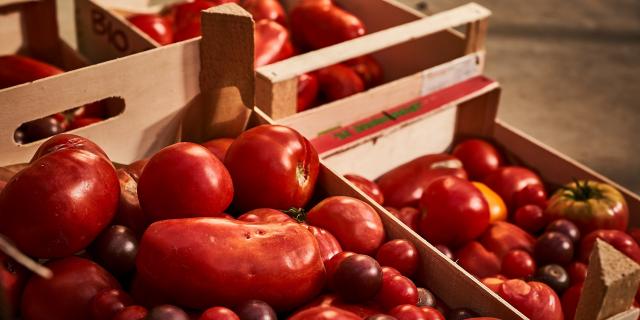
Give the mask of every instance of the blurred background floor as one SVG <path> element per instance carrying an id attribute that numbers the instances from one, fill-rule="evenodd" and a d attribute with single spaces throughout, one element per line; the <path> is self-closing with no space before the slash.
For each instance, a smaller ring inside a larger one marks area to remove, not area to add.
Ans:
<path id="1" fill-rule="evenodd" d="M 502 83 L 503 90 L 499 117 L 543 142 L 589 166 L 640 194 L 640 139 L 640 90 L 640 0 L 578 0 L 568 1 L 548 0 L 526 1 L 500 0 L 475 0 L 493 11 L 490 23 L 487 45 L 488 56 L 486 74 Z M 58 0 L 63 34 L 74 43 L 72 0 Z M 427 0 L 427 10 L 437 12 L 469 2 L 465 0 Z M 421 0 L 399 0 L 410 6 L 420 6 Z"/>
<path id="2" fill-rule="evenodd" d="M 487 57 L 486 74 L 500 82 L 503 87 L 499 117 L 543 142 L 589 166 L 634 191 L 640 194 L 640 0 L 579 0 L 569 1 L 547 0 L 527 1 L 493 0 L 475 0 L 492 11 L 487 42 Z M 430 12 L 438 12 L 469 2 L 464 0 L 427 0 L 427 7 Z M 400 0 L 406 4 L 414 6 L 426 1 Z"/>

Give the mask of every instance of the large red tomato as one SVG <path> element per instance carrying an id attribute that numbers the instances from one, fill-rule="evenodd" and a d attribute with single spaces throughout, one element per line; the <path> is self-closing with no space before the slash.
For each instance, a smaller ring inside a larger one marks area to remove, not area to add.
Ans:
<path id="1" fill-rule="evenodd" d="M 629 214 L 628 207 L 622 194 L 612 186 L 607 184 L 594 181 L 577 181 L 566 185 L 558 190 L 550 199 L 545 214 L 553 220 L 560 219 L 568 219 L 576 224 L 583 235 L 598 229 L 614 229 L 623 231 L 627 229 Z"/>
<path id="2" fill-rule="evenodd" d="M 420 207 L 422 214 L 419 230 L 424 237 L 434 244 L 442 244 L 453 247 L 463 244 L 481 235 L 489 225 L 490 214 L 488 204 L 483 195 L 471 182 L 452 176 L 439 179 L 430 184 L 425 190 L 420 201 Z"/>
<path id="3" fill-rule="evenodd" d="M 165 17 L 154 14 L 136 14 L 127 18 L 128 21 L 161 45 L 171 44 L 173 40 L 173 29 L 170 21 Z"/>
<path id="4" fill-rule="evenodd" d="M 353 174 L 348 174 L 344 176 L 344 177 L 379 204 L 382 205 L 384 201 L 384 197 L 379 187 L 376 183 L 365 178 L 361 176 Z"/>
<path id="5" fill-rule="evenodd" d="M 353 69 L 360 77 L 363 81 L 366 89 L 372 88 L 383 83 L 384 81 L 384 74 L 383 70 L 381 66 L 376 59 L 369 55 L 366 55 L 349 60 L 344 62 L 344 64 Z"/>
<path id="6" fill-rule="evenodd" d="M 563 312 L 560 300 L 556 293 L 549 287 L 542 283 L 533 281 L 528 283 L 521 280 L 514 279 L 505 281 L 495 286 L 499 295 L 517 309 L 532 320 L 564 320 Z"/>
<path id="7" fill-rule="evenodd" d="M 50 138 L 42 144 L 40 146 L 36 151 L 30 162 L 32 162 L 45 155 L 63 149 L 73 149 L 84 150 L 100 156 L 109 161 L 110 159 L 103 150 L 103 149 L 93 142 L 83 137 L 71 134 L 59 134 Z"/>
<path id="8" fill-rule="evenodd" d="M 319 170 L 319 159 L 317 153 L 309 141 L 296 131 L 287 127 L 274 125 L 262 125 L 243 132 L 228 149 L 225 164 L 232 178 L 235 191 L 234 205 L 241 211 L 246 211 L 257 208 L 268 208 L 281 209 L 300 208 L 305 206 L 313 194 Z"/>
<path id="9" fill-rule="evenodd" d="M 54 75 L 64 73 L 61 69 L 43 62 L 28 57 L 17 55 L 8 55 L 4 56 L 0 56 L 0 89 L 11 87 L 20 84 L 33 81 Z"/>
<path id="10" fill-rule="evenodd" d="M 290 39 L 289 32 L 287 29 L 280 24 L 274 21 L 265 19 L 257 22 L 254 29 L 254 42 L 255 46 L 254 53 L 254 64 L 256 68 L 289 58 L 294 55 L 294 49 Z"/>
<path id="11" fill-rule="evenodd" d="M 319 91 L 319 87 L 317 75 L 312 72 L 308 73 L 305 73 L 298 76 L 297 101 L 297 112 L 301 112 L 311 107 L 315 101 Z"/>
<path id="12" fill-rule="evenodd" d="M 411 207 L 418 208 L 418 202 L 422 196 L 425 189 L 434 181 L 444 176 L 456 176 L 463 179 L 468 178 L 465 172 L 462 168 L 462 163 L 454 157 L 447 154 L 433 154 L 420 157 L 399 166 L 393 169 L 376 179 L 376 182 L 382 191 L 385 201 L 385 205 L 397 208 Z"/>
<path id="13" fill-rule="evenodd" d="M 607 230 L 603 229 L 601 230 L 597 230 L 590 233 L 583 237 L 580 246 L 580 252 L 579 257 L 581 261 L 588 262 L 592 250 L 595 244 L 596 239 L 600 239 L 608 243 L 618 250 L 640 264 L 640 247 L 631 236 L 620 230 Z"/>
<path id="14" fill-rule="evenodd" d="M 0 194 L 0 232 L 10 238 L 23 252 L 34 257 L 42 258 L 65 257 L 86 248 L 113 218 L 118 204 L 119 184 L 115 169 L 109 161 L 102 157 L 84 150 L 72 149 L 62 149 L 48 154 L 34 161 L 10 180 Z"/>
<path id="15" fill-rule="evenodd" d="M 167 219 L 201 216 L 220 216 L 229 205 L 233 197 L 233 186 L 230 175 L 220 160 L 204 147 L 195 143 L 182 142 L 166 147 L 155 154 L 145 166 L 138 184 L 138 193 L 140 204 L 149 222 Z"/>
<path id="16" fill-rule="evenodd" d="M 501 265 L 501 261 L 493 252 L 489 251 L 481 244 L 476 241 L 471 241 L 455 252 L 455 257 L 458 264 L 471 274 L 479 278 L 495 276 L 500 273 Z"/>
<path id="17" fill-rule="evenodd" d="M 155 222 L 147 229 L 141 241 L 136 263 L 138 274 L 145 283 L 152 283 L 157 290 L 182 306 L 203 309 L 212 305 L 233 306 L 251 299 L 262 300 L 278 311 L 290 310 L 309 300 L 319 293 L 324 284 L 325 270 L 315 238 L 304 226 L 294 222 L 270 223 L 250 223 L 221 218 L 189 218 Z"/>
<path id="18" fill-rule="evenodd" d="M 507 222 L 499 221 L 490 225 L 486 231 L 482 235 L 479 240 L 481 244 L 485 246 L 490 251 L 496 254 L 501 260 L 510 250 L 518 249 L 533 253 L 536 240 L 535 238 L 525 231 L 517 226 Z"/>
<path id="19" fill-rule="evenodd" d="M 74 256 L 50 262 L 46 265 L 53 273 L 53 278 L 48 280 L 34 275 L 28 282 L 23 294 L 21 311 L 23 320 L 82 320 L 91 319 L 90 312 L 90 300 L 98 293 L 106 289 L 119 289 L 121 285 L 106 270 L 89 260 Z"/>
<path id="20" fill-rule="evenodd" d="M 259 21 L 265 19 L 274 21 L 284 26 L 287 24 L 286 14 L 284 9 L 278 0 L 244 0 L 242 3 L 242 7 L 250 13 L 251 13 L 255 21 Z"/>
<path id="21" fill-rule="evenodd" d="M 218 138 L 220 139 L 215 139 L 202 143 L 202 145 L 215 155 L 220 161 L 224 161 L 225 156 L 228 149 L 235 139 L 230 138 Z"/>
<path id="22" fill-rule="evenodd" d="M 515 195 L 526 187 L 532 185 L 536 185 L 543 188 L 543 184 L 540 178 L 533 172 L 527 168 L 515 166 L 507 166 L 496 169 L 486 176 L 483 182 L 500 196 L 505 203 L 509 211 L 514 212 L 517 208 L 515 206 Z"/>
<path id="23" fill-rule="evenodd" d="M 361 20 L 327 1 L 303 1 L 292 9 L 290 16 L 290 23 L 294 38 L 297 44 L 306 49 L 318 49 L 359 37 L 365 34 L 365 27 Z"/>
<path id="24" fill-rule="evenodd" d="M 464 168 L 472 180 L 479 181 L 483 179 L 490 173 L 502 165 L 503 161 L 502 157 L 493 145 L 481 139 L 470 139 L 458 144 L 453 150 L 452 155 L 456 157 L 462 161 Z"/>
<path id="25" fill-rule="evenodd" d="M 365 89 L 364 83 L 358 74 L 350 68 L 342 64 L 337 64 L 318 70 L 317 73 L 320 91 L 325 99 L 329 102 L 341 99 L 366 90 Z"/>
<path id="26" fill-rule="evenodd" d="M 363 319 L 355 314 L 349 311 L 329 306 L 319 306 L 317 307 L 309 308 L 296 313 L 288 319 L 291 320 L 358 320 Z"/>
<path id="27" fill-rule="evenodd" d="M 375 210 L 370 206 L 364 202 L 354 198 L 342 196 L 336 196 L 327 198 L 319 203 L 308 212 L 307 221 L 310 225 L 320 227 L 328 231 L 337 238 L 344 250 L 358 253 L 371 255 L 378 249 L 385 237 L 385 232 L 380 218 Z"/>

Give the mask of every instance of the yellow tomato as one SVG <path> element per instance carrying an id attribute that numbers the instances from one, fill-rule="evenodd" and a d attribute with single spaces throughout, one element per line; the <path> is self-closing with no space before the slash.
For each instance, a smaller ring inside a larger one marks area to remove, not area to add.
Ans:
<path id="1" fill-rule="evenodd" d="M 487 202 L 489 206 L 490 212 L 490 222 L 502 221 L 506 220 L 507 216 L 507 211 L 506 206 L 504 202 L 499 195 L 484 184 L 479 182 L 472 182 L 474 186 L 480 190 Z"/>

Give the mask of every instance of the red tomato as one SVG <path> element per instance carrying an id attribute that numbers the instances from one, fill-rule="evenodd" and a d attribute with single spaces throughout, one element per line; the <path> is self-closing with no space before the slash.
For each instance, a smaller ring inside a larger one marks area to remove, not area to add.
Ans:
<path id="1" fill-rule="evenodd" d="M 308 229 L 314 236 L 318 244 L 321 256 L 324 263 L 326 263 L 334 256 L 342 251 L 342 247 L 336 238 L 332 234 L 325 230 L 321 228 L 313 226 L 306 226 Z"/>
<path id="2" fill-rule="evenodd" d="M 50 262 L 46 266 L 52 270 L 54 276 L 49 280 L 35 276 L 29 280 L 23 294 L 21 311 L 23 319 L 34 320 L 81 320 L 92 319 L 89 306 L 92 298 L 98 293 L 106 289 L 120 289 L 119 284 L 110 274 L 98 265 L 87 259 L 72 256 L 63 259 Z"/>
<path id="3" fill-rule="evenodd" d="M 556 293 L 549 287 L 542 283 L 533 281 L 527 283 L 521 280 L 514 279 L 505 281 L 499 286 L 497 292 L 500 296 L 530 319 L 533 320 L 563 320 L 564 318 L 560 300 Z"/>
<path id="4" fill-rule="evenodd" d="M 569 275 L 571 285 L 573 285 L 584 282 L 586 278 L 587 274 L 588 267 L 586 264 L 579 262 L 573 262 L 567 266 L 566 270 Z"/>
<path id="5" fill-rule="evenodd" d="M 469 174 L 470 179 L 480 181 L 486 177 L 490 173 L 494 171 L 504 163 L 504 161 L 501 155 L 493 145 L 481 139 L 469 139 L 457 145 L 453 150 L 452 155 L 459 159 L 463 164 L 465 171 Z"/>
<path id="6" fill-rule="evenodd" d="M 220 216 L 229 205 L 233 197 L 233 185 L 229 173 L 218 159 L 204 147 L 195 143 L 182 142 L 166 147 L 155 154 L 145 166 L 139 181 L 138 192 L 140 204 L 149 222 L 167 219 L 200 216 Z"/>
<path id="7" fill-rule="evenodd" d="M 544 228 L 547 224 L 547 219 L 548 217 L 544 215 L 544 211 L 539 206 L 529 204 L 518 208 L 515 212 L 514 217 L 514 221 L 516 225 L 527 231 L 531 233 L 535 233 L 539 231 Z"/>
<path id="8" fill-rule="evenodd" d="M 495 275 L 499 274 L 501 266 L 500 263 L 500 259 L 493 253 L 489 251 L 481 244 L 476 241 L 471 241 L 455 252 L 456 261 L 460 266 L 473 275 L 479 278 L 495 276 Z"/>
<path id="9" fill-rule="evenodd" d="M 43 156 L 56 151 L 64 149 L 75 149 L 88 151 L 101 157 L 110 162 L 109 158 L 103 150 L 95 143 L 83 137 L 72 134 L 59 134 L 50 138 L 41 145 L 36 151 L 30 162 L 32 163 Z"/>
<path id="10" fill-rule="evenodd" d="M 367 179 L 361 176 L 354 174 L 346 174 L 344 177 L 379 204 L 382 205 L 384 201 L 384 198 L 380 189 L 374 182 Z"/>
<path id="11" fill-rule="evenodd" d="M 99 292 L 91 299 L 89 305 L 90 309 L 91 319 L 96 320 L 111 320 L 114 316 L 125 308 L 133 303 L 133 301 L 127 293 L 118 289 L 108 289 Z"/>
<path id="12" fill-rule="evenodd" d="M 614 229 L 623 231 L 627 229 L 629 214 L 628 207 L 622 194 L 612 186 L 607 184 L 594 181 L 578 181 L 566 185 L 554 193 L 550 200 L 545 213 L 552 219 L 564 218 L 574 222 L 582 234 L 586 234 L 597 229 Z"/>
<path id="13" fill-rule="evenodd" d="M 327 261 L 325 261 L 325 266 L 327 277 L 328 279 L 332 279 L 336 268 L 344 259 L 355 254 L 354 252 L 342 251 L 333 256 L 332 258 Z"/>
<path id="14" fill-rule="evenodd" d="M 255 209 L 245 213 L 238 217 L 237 220 L 248 222 L 257 223 L 257 222 L 262 223 L 293 222 L 295 222 L 295 220 L 286 214 L 278 210 L 266 208 L 261 208 L 259 209 Z"/>
<path id="15" fill-rule="evenodd" d="M 214 307 L 206 310 L 197 320 L 241 320 L 232 310 L 222 307 Z"/>
<path id="16" fill-rule="evenodd" d="M 284 26 L 287 26 L 286 14 L 284 9 L 278 0 L 244 0 L 242 3 L 243 8 L 252 14 L 254 20 L 259 21 L 265 19 L 274 21 Z"/>
<path id="17" fill-rule="evenodd" d="M 384 74 L 383 70 L 381 66 L 376 59 L 369 55 L 366 55 L 349 60 L 343 63 L 354 70 L 360 77 L 363 81 L 366 89 L 369 89 L 381 84 L 384 82 Z"/>
<path id="18" fill-rule="evenodd" d="M 0 303 L 8 308 L 8 315 L 16 314 L 19 309 L 21 297 L 23 292 L 23 290 L 29 276 L 30 276 L 29 272 L 11 259 L 0 253 Z"/>
<path id="19" fill-rule="evenodd" d="M 328 231 L 337 238 L 344 250 L 370 255 L 374 253 L 383 242 L 385 235 L 385 231 L 379 216 L 373 208 L 364 202 L 354 198 L 342 196 L 335 196 L 327 198 L 319 203 L 308 212 L 307 221 L 310 225 L 320 227 Z"/>
<path id="20" fill-rule="evenodd" d="M 188 23 L 184 26 L 175 30 L 173 38 L 173 43 L 181 42 L 182 41 L 192 39 L 201 36 L 201 23 L 200 19 L 193 19 Z"/>
<path id="21" fill-rule="evenodd" d="M 215 139 L 202 143 L 201 144 L 217 157 L 220 161 L 224 161 L 225 156 L 228 149 L 235 139 L 230 138 L 218 138 L 220 139 Z"/>
<path id="22" fill-rule="evenodd" d="M 86 248 L 109 223 L 113 218 L 118 204 L 119 184 L 115 169 L 109 161 L 102 157 L 84 150 L 69 148 L 52 152 L 35 160 L 11 179 L 0 194 L 0 232 L 12 240 L 20 250 L 31 256 L 42 258 L 65 257 Z"/>
<path id="23" fill-rule="evenodd" d="M 71 121 L 67 130 L 72 130 L 90 125 L 96 123 L 103 121 L 105 119 L 99 118 L 75 118 L 75 119 Z"/>
<path id="24" fill-rule="evenodd" d="M 205 10 L 216 5 L 215 1 L 201 0 L 195 0 L 191 1 L 187 1 L 176 4 L 172 6 L 170 10 L 171 12 L 170 14 L 173 18 L 174 23 L 174 27 L 177 32 L 182 29 L 186 28 L 188 25 L 192 24 L 194 20 L 197 21 L 198 26 L 200 23 L 201 11 Z"/>
<path id="25" fill-rule="evenodd" d="M 262 125 L 245 131 L 236 139 L 227 152 L 225 163 L 232 177 L 235 191 L 234 205 L 240 210 L 244 211 L 256 208 L 268 208 L 281 209 L 300 208 L 305 206 L 313 194 L 319 170 L 319 159 L 317 153 L 309 141 L 297 132 L 287 127 L 274 125 Z"/>
<path id="26" fill-rule="evenodd" d="M 526 279 L 532 276 L 536 270 L 536 264 L 534 260 L 528 252 L 521 250 L 512 250 L 507 253 L 502 259 L 501 269 L 501 273 L 507 277 L 512 279 L 515 278 Z"/>
<path id="27" fill-rule="evenodd" d="M 580 253 L 579 257 L 581 261 L 587 263 L 596 240 L 596 239 L 600 239 L 608 243 L 618 250 L 625 254 L 636 262 L 640 263 L 640 247 L 630 235 L 618 230 L 597 230 L 590 233 L 583 238 L 580 245 Z"/>
<path id="28" fill-rule="evenodd" d="M 147 309 L 141 306 L 134 305 L 136 306 L 129 306 L 124 308 L 123 310 L 116 314 L 112 320 L 144 320 L 148 313 Z"/>
<path id="29" fill-rule="evenodd" d="M 254 42 L 255 46 L 254 55 L 254 65 L 256 68 L 289 58 L 289 57 L 293 56 L 294 50 L 293 46 L 290 40 L 289 31 L 279 23 L 271 20 L 260 20 L 255 24 L 254 33 Z"/>
<path id="30" fill-rule="evenodd" d="M 360 92 L 364 91 L 364 84 L 362 80 L 352 69 L 341 64 L 338 64 L 317 70 L 317 73 L 320 91 L 325 99 L 330 102 L 344 98 Z"/>
<path id="31" fill-rule="evenodd" d="M 141 159 L 143 160 L 138 160 L 128 165 L 123 168 L 136 182 L 139 181 L 139 178 L 144 168 L 148 162 L 149 159 Z"/>
<path id="32" fill-rule="evenodd" d="M 467 177 L 465 172 L 462 168 L 462 163 L 455 158 L 447 154 L 432 154 L 423 156 L 401 165 L 393 169 L 376 179 L 376 182 L 382 191 L 385 201 L 385 205 L 397 208 L 412 207 L 417 208 L 420 199 L 424 191 L 432 182 L 441 177 L 450 175 L 465 179 Z"/>
<path id="33" fill-rule="evenodd" d="M 579 283 L 572 286 L 565 291 L 562 297 L 562 308 L 565 315 L 565 319 L 574 319 L 578 304 L 581 294 L 583 283 Z"/>
<path id="34" fill-rule="evenodd" d="M 319 91 L 319 87 L 317 75 L 312 72 L 308 73 L 305 73 L 298 76 L 297 103 L 297 112 L 301 112 L 310 108 L 311 108 L 315 101 Z"/>
<path id="35" fill-rule="evenodd" d="M 490 214 L 488 204 L 483 195 L 471 182 L 452 176 L 433 181 L 425 190 L 420 201 L 420 209 L 423 213 L 420 223 L 420 234 L 434 244 L 443 244 L 454 247 L 467 242 L 481 235 L 489 225 Z"/>
<path id="36" fill-rule="evenodd" d="M 139 29 L 161 45 L 169 44 L 173 42 L 173 29 L 169 20 L 165 17 L 154 14 L 138 14 L 127 17 L 127 20 Z"/>
<path id="37" fill-rule="evenodd" d="M 405 276 L 399 275 L 387 268 L 388 269 L 383 269 L 383 275 L 382 286 L 374 299 L 376 302 L 386 310 L 390 310 L 399 305 L 407 304 L 414 305 L 418 303 L 418 293 L 417 288 L 411 280 Z"/>
<path id="38" fill-rule="evenodd" d="M 318 49 L 359 37 L 365 34 L 365 28 L 362 22 L 355 16 L 327 2 L 323 1 L 314 2 L 308 1 L 295 6 L 290 13 L 290 20 L 291 28 L 295 41 L 302 47 L 306 49 Z"/>
<path id="39" fill-rule="evenodd" d="M 233 306 L 251 299 L 263 300 L 277 311 L 291 310 L 318 294 L 325 282 L 325 271 L 315 238 L 301 224 L 288 222 L 278 223 L 250 223 L 217 218 L 188 218 L 155 222 L 147 229 L 140 243 L 136 264 L 138 273 L 145 283 L 151 283 L 161 293 L 182 306 L 202 309 L 210 306 L 213 300 L 223 306 Z M 158 257 L 162 257 L 163 263 L 158 263 Z"/>
<path id="40" fill-rule="evenodd" d="M 427 316 L 422 310 L 421 308 L 414 305 L 408 304 L 404 304 L 406 305 L 401 305 L 397 306 L 388 313 L 393 316 L 399 320 L 430 320 Z"/>
<path id="41" fill-rule="evenodd" d="M 420 213 L 417 209 L 410 207 L 405 207 L 399 210 L 395 209 L 391 207 L 385 207 L 388 211 L 398 218 L 401 222 L 408 226 L 411 229 L 418 232 L 419 223 L 420 217 Z"/>
<path id="42" fill-rule="evenodd" d="M 516 249 L 520 249 L 528 252 L 532 254 L 536 239 L 525 231 L 515 225 L 505 222 L 500 221 L 492 224 L 482 236 L 479 241 L 490 251 L 493 252 L 501 259 L 510 251 Z"/>
<path id="43" fill-rule="evenodd" d="M 43 62 L 25 56 L 15 55 L 7 55 L 3 56 L 0 56 L 0 89 L 2 89 L 25 83 L 34 81 L 43 78 L 63 73 L 61 69 Z"/>
<path id="44" fill-rule="evenodd" d="M 310 309 L 316 307 L 333 307 L 348 311 L 353 313 L 357 315 L 362 318 L 366 318 L 382 311 L 377 309 L 371 306 L 366 306 L 357 304 L 347 303 L 341 300 L 337 295 L 333 294 L 326 294 L 319 297 L 304 307 L 299 309 L 302 310 Z"/>
<path id="45" fill-rule="evenodd" d="M 379 248 L 375 259 L 383 266 L 393 267 L 407 277 L 410 277 L 414 275 L 418 267 L 420 260 L 419 254 L 415 246 L 409 241 L 402 239 L 396 239 L 385 243 Z"/>
<path id="46" fill-rule="evenodd" d="M 528 205 L 535 205 L 543 209 L 547 209 L 547 195 L 545 190 L 543 186 L 535 184 L 527 186 L 521 190 L 515 193 L 514 198 L 515 208 L 519 208 Z"/>
<path id="47" fill-rule="evenodd" d="M 426 319 L 431 320 L 446 320 L 442 313 L 436 309 L 431 307 L 428 307 L 424 306 L 426 307 L 421 307 L 421 308 L 423 312 L 426 316 Z"/>
<path id="48" fill-rule="evenodd" d="M 146 222 L 144 213 L 141 208 L 138 198 L 137 189 L 137 181 L 124 169 L 118 169 L 117 173 L 120 185 L 120 197 L 118 203 L 118 208 L 113 223 L 125 226 L 129 228 L 138 236 L 142 235 L 146 226 Z"/>
<path id="49" fill-rule="evenodd" d="M 530 185 L 536 185 L 543 187 L 541 179 L 533 172 L 527 168 L 515 166 L 508 166 L 506 167 L 501 167 L 493 171 L 485 177 L 483 182 L 500 196 L 504 201 L 509 211 L 514 212 L 517 208 L 515 205 L 515 194 Z"/>
<path id="50" fill-rule="evenodd" d="M 289 318 L 289 320 L 358 320 L 362 319 L 357 315 L 351 312 L 341 309 L 333 307 L 325 306 L 313 307 L 315 308 L 306 309 L 296 313 Z"/>

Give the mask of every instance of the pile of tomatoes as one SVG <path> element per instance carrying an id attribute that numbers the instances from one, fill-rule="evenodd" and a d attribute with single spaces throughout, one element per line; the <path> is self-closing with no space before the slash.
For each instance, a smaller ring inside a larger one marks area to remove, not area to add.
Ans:
<path id="1" fill-rule="evenodd" d="M 346 175 L 348 179 L 418 233 L 530 318 L 552 320 L 573 319 L 586 273 L 590 253 L 597 238 L 604 240 L 636 262 L 640 262 L 639 230 L 633 229 L 627 233 L 629 211 L 622 194 L 609 184 L 592 181 L 575 181 L 559 188 L 548 198 L 546 187 L 537 174 L 528 168 L 506 164 L 503 155 L 490 143 L 476 138 L 457 144 L 451 153 L 425 155 L 395 168 L 376 179 L 375 183 L 357 175 Z"/>
<path id="2" fill-rule="evenodd" d="M 411 242 L 401 239 L 386 241 L 384 227 L 375 209 L 361 200 L 343 196 L 322 197 L 317 185 L 319 170 L 318 155 L 307 139 L 288 127 L 264 125 L 247 130 L 235 139 L 217 139 L 201 144 L 182 142 L 168 146 L 148 158 L 126 165 L 114 165 L 99 146 L 87 139 L 69 134 L 56 135 L 42 144 L 28 164 L 8 180 L 0 180 L 0 232 L 25 254 L 40 261 L 54 273 L 50 280 L 30 274 L 6 255 L 0 257 L 0 305 L 3 311 L 11 310 L 22 320 L 88 320 L 276 319 L 277 315 L 298 319 L 446 319 L 460 319 L 474 314 L 466 309 L 446 310 L 427 289 L 418 288 L 411 279 L 421 266 L 418 250 Z"/>
<path id="3" fill-rule="evenodd" d="M 129 16 L 128 20 L 159 43 L 163 45 L 196 37 L 201 35 L 201 11 L 225 3 L 237 3 L 253 15 L 256 22 L 254 32 L 255 64 L 256 68 L 289 58 L 297 54 L 326 47 L 364 35 L 367 29 L 359 18 L 339 7 L 330 0 L 300 0 L 291 10 L 288 17 L 283 7 L 278 0 L 191 0 L 170 6 L 159 14 L 137 14 Z M 377 61 L 372 56 L 364 56 L 301 75 L 298 78 L 298 93 L 297 106 L 299 112 L 317 105 L 346 97 L 378 85 L 384 81 L 383 70 Z"/>

